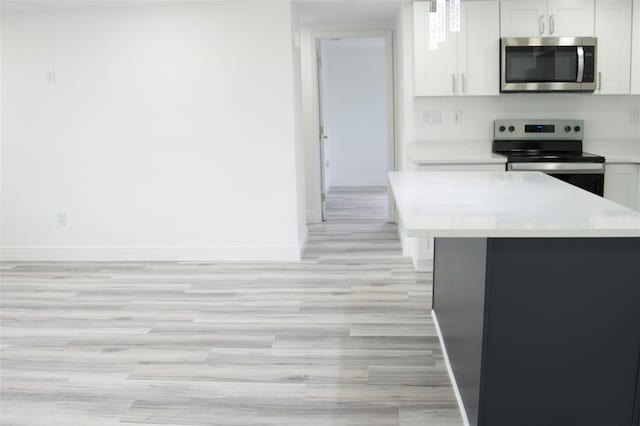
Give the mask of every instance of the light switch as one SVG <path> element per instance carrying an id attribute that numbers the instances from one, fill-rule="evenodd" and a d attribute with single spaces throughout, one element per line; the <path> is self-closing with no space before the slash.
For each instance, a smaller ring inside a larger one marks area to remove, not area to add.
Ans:
<path id="1" fill-rule="evenodd" d="M 463 113 L 462 110 L 456 110 L 454 113 L 454 123 L 460 125 L 462 124 L 462 117 Z"/>

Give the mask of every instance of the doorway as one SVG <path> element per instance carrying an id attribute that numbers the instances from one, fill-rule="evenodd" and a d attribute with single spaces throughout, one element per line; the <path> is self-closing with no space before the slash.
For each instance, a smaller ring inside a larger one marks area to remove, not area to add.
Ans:
<path id="1" fill-rule="evenodd" d="M 322 216 L 323 221 L 393 221 L 392 204 L 387 190 L 388 172 L 394 169 L 395 159 L 393 104 L 392 46 L 390 35 L 318 38 L 316 46 L 317 53 L 320 154 L 320 176 Z"/>

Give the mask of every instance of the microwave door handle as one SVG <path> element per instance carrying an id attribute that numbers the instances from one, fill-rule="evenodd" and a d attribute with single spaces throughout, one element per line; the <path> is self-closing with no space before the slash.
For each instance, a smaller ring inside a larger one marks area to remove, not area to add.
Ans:
<path id="1" fill-rule="evenodd" d="M 582 83 L 584 74 L 584 67 L 585 63 L 584 58 L 584 49 L 582 46 L 578 46 L 577 48 L 578 64 L 577 77 L 577 81 L 578 83 Z"/>

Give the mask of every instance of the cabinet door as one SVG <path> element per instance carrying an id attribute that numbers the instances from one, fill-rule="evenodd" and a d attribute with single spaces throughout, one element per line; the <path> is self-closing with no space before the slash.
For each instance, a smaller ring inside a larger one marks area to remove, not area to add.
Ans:
<path id="1" fill-rule="evenodd" d="M 633 18 L 632 41 L 632 70 L 631 93 L 633 94 L 640 95 L 640 0 L 634 0 L 633 5 Z"/>
<path id="2" fill-rule="evenodd" d="M 462 29 L 458 37 L 458 64 L 460 88 L 459 93 L 463 95 L 499 95 L 499 6 L 497 1 L 475 1 L 462 3 Z"/>
<path id="3" fill-rule="evenodd" d="M 605 191 L 604 196 L 608 199 L 624 206 L 634 209 L 638 209 L 638 197 L 639 167 L 635 164 L 607 164 L 605 176 Z"/>
<path id="4" fill-rule="evenodd" d="M 414 50 L 415 96 L 456 96 L 458 87 L 457 66 L 457 33 L 447 32 L 447 41 L 439 43 L 437 50 L 430 50 L 429 45 L 429 2 L 414 2 Z"/>
<path id="5" fill-rule="evenodd" d="M 501 37 L 528 37 L 544 35 L 547 29 L 546 19 L 547 15 L 547 0 L 502 0 L 500 5 L 501 17 L 500 25 Z"/>
<path id="6" fill-rule="evenodd" d="M 632 4 L 631 0 L 597 0 L 596 9 L 596 36 L 598 40 L 597 58 L 598 84 L 596 94 L 630 94 L 631 42 L 631 26 Z"/>
<path id="7" fill-rule="evenodd" d="M 594 0 L 549 0 L 547 34 L 551 36 L 559 37 L 566 36 L 594 36 L 595 32 L 595 9 Z"/>

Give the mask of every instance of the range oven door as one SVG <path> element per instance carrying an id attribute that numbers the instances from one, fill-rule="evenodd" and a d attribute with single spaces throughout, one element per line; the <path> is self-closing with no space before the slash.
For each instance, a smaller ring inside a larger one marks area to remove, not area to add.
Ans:
<path id="1" fill-rule="evenodd" d="M 604 174 L 558 174 L 550 173 L 551 176 L 588 191 L 602 197 L 604 196 Z"/>
<path id="2" fill-rule="evenodd" d="M 517 92 L 538 91 L 542 92 L 557 91 L 594 91 L 596 87 L 596 59 L 597 39 L 592 37 L 537 37 L 533 38 L 501 38 L 501 92 Z"/>
<path id="3" fill-rule="evenodd" d="M 510 171 L 538 171 L 548 174 L 553 177 L 578 187 L 602 197 L 604 194 L 604 164 L 600 163 L 509 163 L 506 168 Z"/>

